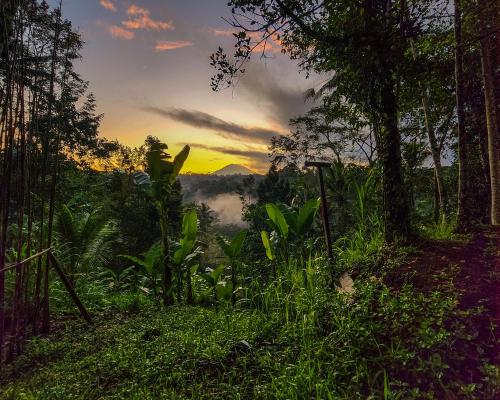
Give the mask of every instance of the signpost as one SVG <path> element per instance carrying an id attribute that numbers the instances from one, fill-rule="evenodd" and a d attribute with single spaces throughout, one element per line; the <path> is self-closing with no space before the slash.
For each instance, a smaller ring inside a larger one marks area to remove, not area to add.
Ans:
<path id="1" fill-rule="evenodd" d="M 323 175 L 322 168 L 330 168 L 332 163 L 317 161 L 305 161 L 305 167 L 316 167 L 318 171 L 319 181 L 320 185 L 321 203 L 321 213 L 323 222 L 324 232 L 327 250 L 328 257 L 331 262 L 333 262 L 333 253 L 332 248 L 330 226 L 328 213 L 328 209 Z"/>

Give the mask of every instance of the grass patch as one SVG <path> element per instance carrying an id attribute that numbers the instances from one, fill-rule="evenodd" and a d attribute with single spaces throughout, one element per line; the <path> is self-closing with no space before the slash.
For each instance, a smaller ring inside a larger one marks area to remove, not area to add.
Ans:
<path id="1" fill-rule="evenodd" d="M 97 312 L 95 324 L 88 329 L 83 323 L 61 319 L 51 337 L 33 339 L 23 355 L 2 372 L 0 397 L 7 399 L 135 399 L 152 398 L 199 399 L 355 399 L 440 398 L 450 391 L 463 398 L 482 399 L 491 387 L 479 381 L 474 387 L 453 381 L 447 362 L 454 337 L 466 335 L 466 325 L 448 323 L 457 317 L 457 294 L 450 290 L 420 292 L 408 283 L 393 289 L 385 283 L 383 276 L 364 274 L 356 281 L 354 294 L 349 296 L 327 289 L 321 280 L 321 271 L 325 269 L 324 261 L 317 260 L 308 264 L 305 272 L 298 268 L 286 270 L 281 278 L 267 286 L 253 285 L 247 292 L 247 300 L 239 302 L 235 308 L 223 306 L 209 308 L 178 306 L 164 309 L 137 296 L 114 296 L 107 307 Z M 450 287 L 457 271 L 451 268 L 449 274 L 438 277 L 445 287 Z M 390 257 L 383 265 L 394 273 L 398 263 Z M 492 382 L 497 371 L 494 366 L 486 366 L 489 378 Z"/>

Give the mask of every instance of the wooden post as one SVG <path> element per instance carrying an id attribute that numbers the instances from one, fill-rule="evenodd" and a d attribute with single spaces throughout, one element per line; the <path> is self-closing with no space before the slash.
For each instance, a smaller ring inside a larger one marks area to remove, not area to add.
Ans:
<path id="1" fill-rule="evenodd" d="M 51 251 L 49 251 L 48 254 L 49 261 L 56 271 L 67 290 L 76 306 L 77 306 L 83 318 L 90 324 L 92 323 L 91 317 L 80 300 L 70 282 L 66 276 L 59 263 Z"/>
<path id="2" fill-rule="evenodd" d="M 324 230 L 325 239 L 327 250 L 328 257 L 331 262 L 333 262 L 333 252 L 332 248 L 330 226 L 328 212 L 328 208 L 324 183 L 322 168 L 327 168 L 331 167 L 331 164 L 326 162 L 321 162 L 305 161 L 305 167 L 316 167 L 318 171 L 320 187 L 321 201 L 321 212 Z"/>

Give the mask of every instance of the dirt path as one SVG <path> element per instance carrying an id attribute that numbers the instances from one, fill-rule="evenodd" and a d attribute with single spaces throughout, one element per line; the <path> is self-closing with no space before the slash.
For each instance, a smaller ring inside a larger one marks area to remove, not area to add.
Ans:
<path id="1" fill-rule="evenodd" d="M 408 265 L 412 283 L 423 291 L 440 290 L 453 290 L 459 292 L 457 319 L 449 324 L 462 324 L 462 328 L 456 328 L 452 331 L 464 333 L 456 336 L 447 362 L 450 366 L 450 373 L 465 385 L 477 383 L 484 379 L 484 366 L 488 364 L 500 365 L 500 229 L 491 228 L 474 234 L 469 240 L 459 241 L 435 241 L 422 244 L 418 255 Z M 443 287 L 444 277 L 450 275 L 451 270 L 454 277 L 450 287 Z"/>

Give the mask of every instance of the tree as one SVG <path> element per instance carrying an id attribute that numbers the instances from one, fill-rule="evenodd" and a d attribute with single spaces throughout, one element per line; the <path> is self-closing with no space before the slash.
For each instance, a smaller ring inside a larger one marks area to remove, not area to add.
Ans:
<path id="1" fill-rule="evenodd" d="M 383 170 L 382 185 L 383 190 L 385 237 L 389 241 L 410 236 L 409 208 L 401 167 L 401 143 L 398 114 L 398 90 L 403 78 L 411 68 L 405 54 L 409 47 L 408 40 L 424 34 L 431 29 L 432 21 L 426 17 L 435 11 L 436 3 L 432 1 L 403 2 L 364 0 L 358 4 L 345 0 L 323 2 L 313 1 L 254 0 L 240 1 L 233 0 L 229 3 L 233 11 L 232 25 L 242 31 L 235 34 L 237 49 L 231 60 L 220 47 L 212 57 L 212 63 L 219 71 L 211 82 L 216 90 L 229 84 L 244 71 L 244 66 L 255 49 L 262 48 L 262 43 L 272 40 L 280 44 L 284 52 L 300 62 L 300 66 L 305 70 L 332 74 L 330 87 L 334 88 L 335 101 L 355 105 L 367 117 L 376 134 L 378 157 Z M 256 43 L 251 41 L 257 31 L 261 39 Z"/>
<path id="2" fill-rule="evenodd" d="M 338 161 L 342 159 L 352 159 L 373 165 L 376 159 L 376 147 L 373 128 L 369 124 L 365 117 L 354 108 L 346 104 L 332 103 L 325 97 L 325 105 L 314 107 L 303 116 L 291 120 L 292 130 L 291 134 L 274 137 L 271 142 L 271 149 L 274 165 L 290 165 L 300 168 L 306 159 L 326 159 L 330 161 Z M 310 94 L 316 96 L 325 96 L 328 90 L 326 85 L 316 94 L 311 89 Z"/>
<path id="3" fill-rule="evenodd" d="M 118 229 L 115 221 L 106 217 L 102 210 L 96 209 L 90 212 L 73 213 L 67 205 L 63 205 L 57 214 L 55 222 L 56 252 L 61 256 L 67 272 L 74 281 L 76 275 L 83 272 L 89 272 L 92 268 L 105 265 L 110 260 L 112 252 L 112 245 L 118 238 Z"/>
<path id="4" fill-rule="evenodd" d="M 480 45 L 482 74 L 488 137 L 488 151 L 491 192 L 491 223 L 494 225 L 500 225 L 500 107 L 500 51 L 499 32 L 500 26 L 498 19 L 500 12 L 500 7 L 497 1 L 479 0 L 477 4 L 479 8 L 478 29 L 478 33 L 481 38 Z"/>
<path id="5" fill-rule="evenodd" d="M 187 145 L 176 155 L 173 161 L 170 161 L 171 156 L 165 151 L 169 148 L 167 145 L 158 141 L 154 141 L 147 145 L 150 147 L 146 154 L 147 166 L 146 172 L 137 172 L 134 176 L 137 184 L 144 188 L 145 191 L 154 203 L 159 213 L 162 240 L 163 270 L 163 287 L 164 305 L 172 305 L 174 301 L 172 290 L 172 280 L 173 274 L 170 251 L 172 230 L 170 225 L 169 214 L 171 207 L 171 202 L 172 188 L 189 154 L 190 149 Z"/>

